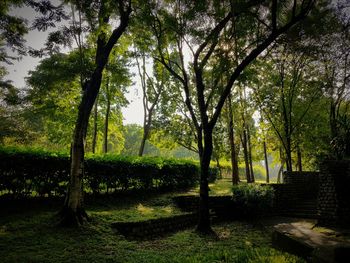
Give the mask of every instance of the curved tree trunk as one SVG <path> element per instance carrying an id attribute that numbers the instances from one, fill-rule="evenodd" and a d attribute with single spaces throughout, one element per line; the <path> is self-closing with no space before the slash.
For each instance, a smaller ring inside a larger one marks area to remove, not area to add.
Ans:
<path id="1" fill-rule="evenodd" d="M 67 226 L 76 226 L 83 223 L 88 218 L 83 205 L 83 201 L 82 180 L 84 172 L 84 145 L 90 114 L 99 90 L 102 76 L 102 70 L 95 70 L 83 93 L 82 100 L 79 106 L 78 113 L 78 117 L 76 123 L 71 150 L 71 161 L 70 178 L 67 196 L 61 214 L 62 217 L 61 224 Z"/>
<path id="2" fill-rule="evenodd" d="M 95 68 L 91 76 L 84 86 L 82 97 L 78 110 L 78 115 L 75 126 L 71 151 L 71 158 L 70 179 L 67 194 L 64 205 L 61 211 L 61 225 L 70 226 L 76 226 L 81 224 L 88 218 L 83 205 L 83 200 L 82 181 L 84 173 L 84 144 L 86 137 L 87 129 L 90 115 L 101 85 L 102 77 L 102 73 L 108 61 L 109 56 L 112 49 L 126 29 L 131 11 L 131 1 L 117 1 L 120 13 L 120 23 L 118 27 L 114 29 L 108 40 L 103 33 L 98 36 L 95 63 Z M 101 9 L 98 15 L 101 15 L 100 20 L 100 26 L 104 26 L 109 21 L 109 17 L 105 15 L 104 8 L 106 8 L 102 0 Z"/>
<path id="3" fill-rule="evenodd" d="M 97 139 L 97 121 L 98 115 L 97 106 L 98 102 L 98 98 L 97 96 L 94 106 L 94 121 L 93 130 L 92 147 L 92 153 L 95 153 L 96 149 Z"/>

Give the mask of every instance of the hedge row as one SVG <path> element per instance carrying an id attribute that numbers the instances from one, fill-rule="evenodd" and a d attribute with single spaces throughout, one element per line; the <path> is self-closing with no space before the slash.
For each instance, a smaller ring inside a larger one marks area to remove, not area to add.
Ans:
<path id="1" fill-rule="evenodd" d="M 84 190 L 88 192 L 96 193 L 136 189 L 181 189 L 193 186 L 198 182 L 198 165 L 191 161 L 145 157 L 141 158 L 137 157 L 127 157 L 107 155 L 98 157 L 87 157 L 85 163 Z M 70 164 L 68 155 L 34 151 L 22 151 L 10 149 L 0 149 L 0 193 L 7 193 L 15 196 L 48 195 L 52 195 L 63 196 L 66 190 L 69 177 L 69 168 Z M 213 180 L 217 173 L 216 169 L 212 169 L 210 173 Z"/>

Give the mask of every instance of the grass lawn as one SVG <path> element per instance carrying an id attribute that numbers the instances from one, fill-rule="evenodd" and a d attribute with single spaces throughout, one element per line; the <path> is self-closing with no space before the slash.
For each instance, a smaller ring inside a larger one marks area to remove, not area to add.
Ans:
<path id="1" fill-rule="evenodd" d="M 200 236 L 191 229 L 157 239 L 142 241 L 131 241 L 126 239 L 111 228 L 111 223 L 117 221 L 135 221 L 182 213 L 172 205 L 170 198 L 173 194 L 149 195 L 121 198 L 107 198 L 91 201 L 88 205 L 87 209 L 92 221 L 79 229 L 60 228 L 55 226 L 54 214 L 57 208 L 50 208 L 46 206 L 28 207 L 18 207 L 9 212 L 2 213 L 0 219 L 0 262 L 137 262 L 277 262 L 305 262 L 300 259 L 291 255 L 277 251 L 271 248 L 270 239 L 270 233 L 265 229 L 246 222 L 232 222 L 215 225 L 214 229 L 218 235 L 218 238 Z"/>
<path id="2" fill-rule="evenodd" d="M 210 183 L 209 186 L 209 195 L 231 195 L 232 182 L 228 179 L 221 179 L 219 180 L 218 180 L 214 183 Z M 199 186 L 196 187 L 182 194 L 189 195 L 198 195 L 199 193 Z"/>
<path id="3" fill-rule="evenodd" d="M 209 195 L 231 195 L 232 193 L 232 180 L 229 178 L 223 178 L 225 179 L 216 180 L 215 183 L 210 183 L 209 186 Z M 199 194 L 199 186 L 196 186 L 198 187 L 192 189 L 185 193 L 186 194 L 191 194 L 195 195 Z M 265 181 L 256 181 L 256 183 L 265 183 Z M 242 183 L 245 183 L 244 179 L 243 181 L 242 179 Z"/>

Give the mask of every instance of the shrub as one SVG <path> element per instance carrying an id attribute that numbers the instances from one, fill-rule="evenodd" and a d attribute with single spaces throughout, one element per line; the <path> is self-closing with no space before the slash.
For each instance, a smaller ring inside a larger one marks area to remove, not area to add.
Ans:
<path id="1" fill-rule="evenodd" d="M 198 166 L 194 163 L 190 161 L 170 159 L 143 157 L 126 157 L 111 155 L 88 157 L 85 160 L 84 191 L 95 193 L 135 189 L 176 189 L 181 189 L 193 186 L 198 182 Z M 67 154 L 56 154 L 48 152 L 0 148 L 0 193 L 7 193 L 14 196 L 29 196 L 35 194 L 42 196 L 53 195 L 62 196 L 65 192 L 69 177 L 69 158 Z"/>
<path id="2" fill-rule="evenodd" d="M 235 208 L 239 214 L 245 217 L 254 217 L 270 211 L 273 205 L 274 193 L 273 188 L 267 185 L 251 184 L 242 183 L 237 185 L 233 186 L 232 190 L 233 196 L 233 200 L 235 204 Z"/>

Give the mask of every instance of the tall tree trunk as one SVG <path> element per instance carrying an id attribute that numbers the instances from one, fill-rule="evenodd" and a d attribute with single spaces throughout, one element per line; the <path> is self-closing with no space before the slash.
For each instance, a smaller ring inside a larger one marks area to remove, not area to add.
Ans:
<path id="1" fill-rule="evenodd" d="M 105 117 L 104 134 L 103 152 L 103 153 L 107 153 L 108 151 L 108 132 L 109 124 L 110 106 L 110 100 L 109 83 L 109 77 L 107 77 L 106 90 L 106 98 L 107 102 L 106 109 Z"/>
<path id="2" fill-rule="evenodd" d="M 209 204 L 209 194 L 208 181 L 210 161 L 213 149 L 212 138 L 212 130 L 207 130 L 203 129 L 204 131 L 204 146 L 202 147 L 199 146 L 200 164 L 200 194 L 199 215 L 199 219 L 197 227 L 197 231 L 201 233 L 208 233 L 206 234 L 213 233 L 210 225 Z M 200 135 L 197 143 L 202 145 L 202 140 Z"/>
<path id="3" fill-rule="evenodd" d="M 95 153 L 96 149 L 97 137 L 97 123 L 98 113 L 97 109 L 98 101 L 98 96 L 97 96 L 94 106 L 94 119 L 93 130 L 92 147 L 92 153 Z"/>
<path id="4" fill-rule="evenodd" d="M 302 172 L 302 155 L 301 150 L 299 146 L 297 146 L 297 159 L 298 171 Z"/>
<path id="5" fill-rule="evenodd" d="M 329 122 L 331 134 L 331 139 L 335 139 L 333 138 L 337 137 L 338 133 L 336 117 L 336 105 L 334 101 L 334 99 L 331 99 L 330 107 Z"/>
<path id="6" fill-rule="evenodd" d="M 63 208 L 61 211 L 61 224 L 67 226 L 76 226 L 83 223 L 88 217 L 85 211 L 83 203 L 82 179 L 84 172 L 84 147 L 89 117 L 100 87 L 102 75 L 102 70 L 96 69 L 88 83 L 87 83 L 83 93 L 82 99 L 78 109 L 78 116 L 75 127 L 71 149 L 71 161 L 70 178 L 68 190 Z"/>
<path id="7" fill-rule="evenodd" d="M 138 154 L 140 157 L 143 156 L 144 151 L 145 147 L 146 141 L 148 138 L 150 130 L 150 126 L 146 124 L 145 126 L 144 124 L 143 134 L 142 141 L 141 139 L 141 144 L 139 150 L 139 154 Z"/>
<path id="8" fill-rule="evenodd" d="M 248 154 L 249 160 L 250 176 L 250 182 L 255 182 L 255 180 L 253 168 L 252 153 L 251 138 L 250 131 L 249 127 L 247 127 L 247 131 L 248 147 Z"/>
<path id="9" fill-rule="evenodd" d="M 266 178 L 266 183 L 269 183 L 270 180 L 268 179 L 270 179 L 269 174 L 268 157 L 267 154 L 266 142 L 265 139 L 263 143 L 264 155 L 265 162 Z"/>
<path id="10" fill-rule="evenodd" d="M 241 137 L 241 140 L 243 148 L 244 159 L 245 163 L 245 167 L 246 179 L 249 184 L 251 181 L 250 171 L 249 160 L 248 151 L 247 142 L 247 138 L 246 131 L 244 128 L 243 133 Z"/>
<path id="11" fill-rule="evenodd" d="M 145 145 L 150 133 L 152 120 L 153 111 L 153 107 L 154 107 L 152 104 L 152 108 L 148 110 L 148 118 L 144 121 L 143 136 L 141 142 L 141 144 L 139 150 L 139 156 L 142 156 L 144 151 Z M 145 117 L 146 119 L 146 116 Z"/>
<path id="12" fill-rule="evenodd" d="M 143 152 L 144 152 L 145 145 L 148 135 L 148 127 L 146 126 L 144 126 L 142 139 L 141 142 L 139 150 L 138 156 L 141 156 L 139 157 L 143 156 Z"/>
<path id="13" fill-rule="evenodd" d="M 281 147 L 279 149 L 280 162 L 281 164 L 279 171 L 278 172 L 277 183 L 281 183 L 281 180 L 284 166 L 285 160 L 285 158 L 283 156 L 283 151 Z"/>
<path id="14" fill-rule="evenodd" d="M 160 85 L 154 84 L 153 80 L 148 75 L 146 71 L 146 57 L 144 53 L 142 53 L 142 64 L 140 64 L 136 56 L 136 63 L 138 68 L 138 72 L 140 77 L 142 90 L 143 90 L 143 107 L 144 111 L 143 130 L 143 134 L 140 146 L 138 156 L 142 156 L 144 151 L 146 140 L 148 139 L 151 128 L 152 121 L 153 111 L 158 102 L 161 93 L 163 88 L 163 78 Z M 147 85 L 146 77 L 149 81 L 149 85 L 154 89 L 155 93 L 154 101 L 151 103 L 149 100 L 149 96 L 147 90 L 148 83 Z M 149 103 L 152 105 L 149 107 Z"/>
<path id="15" fill-rule="evenodd" d="M 219 157 L 216 156 L 215 158 L 216 162 L 216 167 L 218 168 L 219 174 L 219 178 L 222 178 L 222 171 L 220 163 L 220 161 Z"/>
<path id="16" fill-rule="evenodd" d="M 285 148 L 286 154 L 286 167 L 288 172 L 292 172 L 293 171 L 292 162 L 291 139 L 289 135 L 288 135 L 286 139 L 286 144 Z"/>
<path id="17" fill-rule="evenodd" d="M 232 184 L 234 185 L 238 184 L 239 180 L 239 179 L 238 158 L 236 152 L 236 148 L 234 138 L 233 119 L 232 103 L 231 96 L 231 92 L 228 97 L 228 106 L 229 120 L 228 125 L 230 150 L 231 157 L 232 177 Z"/>
<path id="18" fill-rule="evenodd" d="M 148 120 L 149 116 L 148 99 L 147 89 L 146 74 L 146 60 L 145 55 L 146 54 L 142 53 L 142 64 L 140 64 L 136 56 L 136 61 L 138 69 L 139 76 L 141 81 L 141 85 L 143 93 L 143 108 L 144 112 L 143 125 L 143 135 L 142 137 L 140 146 L 138 156 L 142 156 L 144 151 L 145 145 L 148 135 L 149 129 L 148 131 L 150 121 L 149 123 Z"/>

